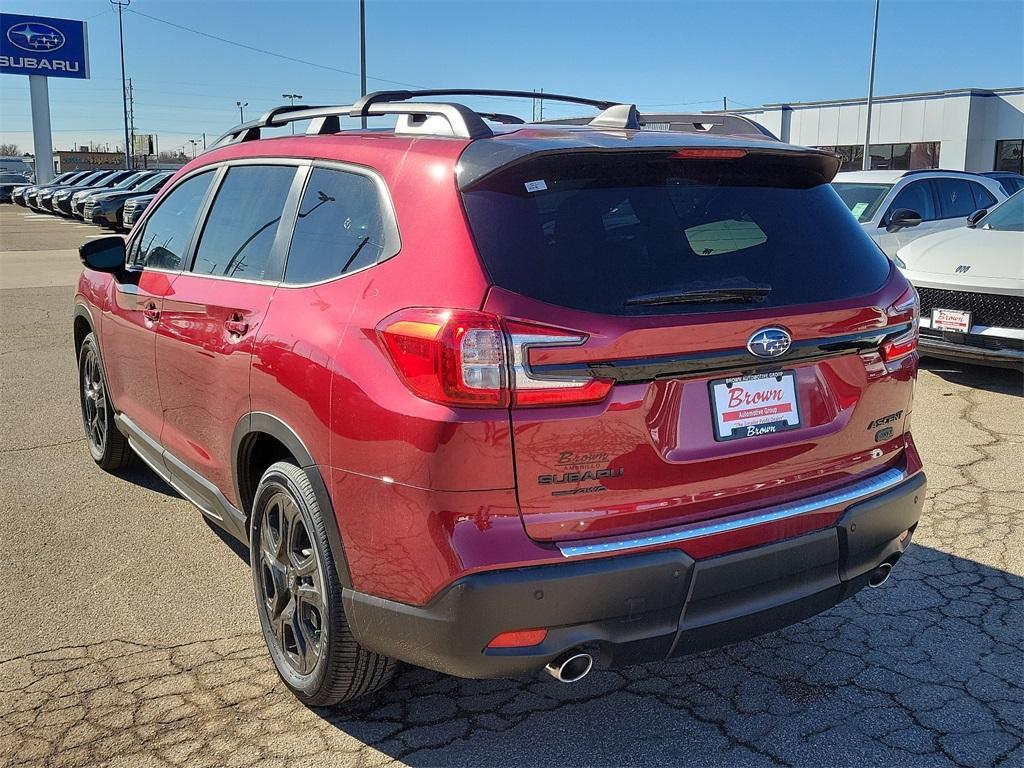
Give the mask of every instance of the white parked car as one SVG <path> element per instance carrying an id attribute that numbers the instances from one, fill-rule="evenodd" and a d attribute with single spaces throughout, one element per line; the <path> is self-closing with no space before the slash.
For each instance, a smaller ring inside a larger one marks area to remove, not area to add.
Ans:
<path id="1" fill-rule="evenodd" d="M 838 173 L 831 184 L 866 231 L 890 258 L 901 248 L 919 238 L 936 232 L 963 226 L 964 218 L 977 210 L 991 208 L 1008 196 L 997 180 L 969 172 L 937 170 L 892 171 L 874 170 Z"/>
<path id="2" fill-rule="evenodd" d="M 1020 191 L 989 212 L 979 212 L 971 217 L 966 226 L 921 238 L 898 251 L 895 261 L 919 292 L 921 305 L 921 325 L 920 348 L 923 355 L 1014 367 L 1024 365 L 1024 191 Z"/>

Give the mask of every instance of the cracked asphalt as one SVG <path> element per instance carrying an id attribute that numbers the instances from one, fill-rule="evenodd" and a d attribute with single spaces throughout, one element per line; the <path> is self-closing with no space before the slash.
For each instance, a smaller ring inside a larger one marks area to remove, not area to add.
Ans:
<path id="1" fill-rule="evenodd" d="M 1024 766 L 1024 405 L 1021 373 L 928 361 L 920 376 L 911 424 L 929 473 L 928 502 L 912 546 L 887 583 L 808 621 L 761 638 L 701 655 L 616 671 L 599 671 L 570 687 L 538 677 L 497 681 L 465 681 L 407 667 L 379 697 L 338 711 L 304 709 L 277 681 L 259 635 L 244 550 L 228 547 L 191 506 L 143 468 L 118 477 L 98 471 L 87 454 L 78 416 L 69 318 L 78 242 L 98 231 L 0 206 L 0 543 L 0 766 L 510 766 L 763 766 Z"/>

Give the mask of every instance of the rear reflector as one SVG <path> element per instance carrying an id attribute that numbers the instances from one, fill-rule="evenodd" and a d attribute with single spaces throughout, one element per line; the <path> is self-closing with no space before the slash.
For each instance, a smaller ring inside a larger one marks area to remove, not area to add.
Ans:
<path id="1" fill-rule="evenodd" d="M 545 640 L 547 633 L 547 629 L 532 629 L 511 631 L 502 633 L 498 635 L 488 644 L 487 648 L 504 648 L 527 647 L 537 645 Z"/>

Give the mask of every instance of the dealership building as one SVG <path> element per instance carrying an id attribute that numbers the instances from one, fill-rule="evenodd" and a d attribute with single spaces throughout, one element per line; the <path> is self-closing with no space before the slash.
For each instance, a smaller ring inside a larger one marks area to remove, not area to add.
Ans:
<path id="1" fill-rule="evenodd" d="M 1002 170 L 1024 173 L 1024 86 L 989 90 L 973 88 L 875 97 L 872 104 L 870 146 L 873 169 L 896 169 L 939 168 L 979 172 Z M 864 133 L 867 111 L 866 98 L 796 103 L 768 104 L 758 108 L 729 111 L 757 121 L 785 142 L 834 150 L 843 156 L 843 170 L 862 168 Z"/>

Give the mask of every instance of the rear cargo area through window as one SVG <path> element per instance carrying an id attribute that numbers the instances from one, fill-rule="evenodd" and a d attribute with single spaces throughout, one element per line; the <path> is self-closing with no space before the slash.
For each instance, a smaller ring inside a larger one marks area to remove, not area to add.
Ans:
<path id="1" fill-rule="evenodd" d="M 521 160 L 487 175 L 463 190 L 465 209 L 484 264 L 496 286 L 556 305 L 606 314 L 640 315 L 739 310 L 853 298 L 878 290 L 890 272 L 888 261 L 862 230 L 830 185 L 802 158 L 751 154 L 739 159 L 681 159 L 672 151 L 616 152 L 563 152 Z"/>

